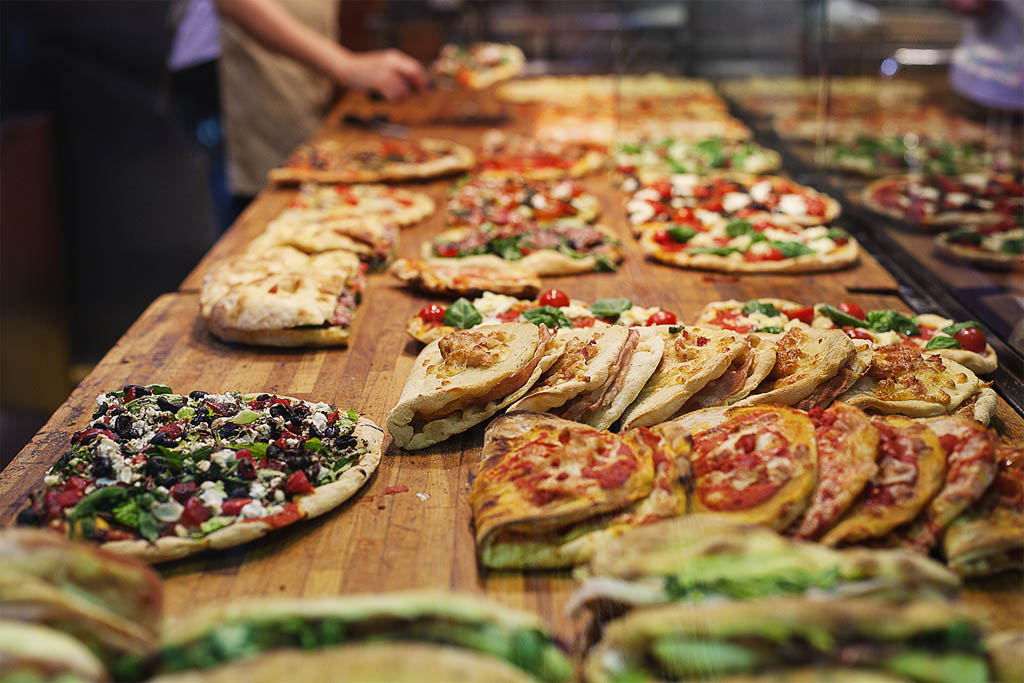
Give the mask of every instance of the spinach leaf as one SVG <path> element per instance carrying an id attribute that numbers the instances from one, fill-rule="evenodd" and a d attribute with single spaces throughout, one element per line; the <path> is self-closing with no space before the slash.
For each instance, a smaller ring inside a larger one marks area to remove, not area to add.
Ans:
<path id="1" fill-rule="evenodd" d="M 846 313 L 831 304 L 823 304 L 817 308 L 817 311 L 829 318 L 837 325 L 843 327 L 859 327 L 868 328 L 867 322 Z"/>
<path id="2" fill-rule="evenodd" d="M 82 498 L 71 511 L 70 518 L 72 522 L 80 519 L 93 517 L 102 510 L 108 510 L 117 505 L 124 502 L 127 496 L 127 488 L 120 486 L 108 486 L 96 490 Z"/>
<path id="3" fill-rule="evenodd" d="M 767 237 L 761 232 L 755 232 L 750 233 L 750 245 L 767 240 Z"/>
<path id="4" fill-rule="evenodd" d="M 799 242 L 791 241 L 770 241 L 769 244 L 780 252 L 785 258 L 795 258 L 799 256 L 815 253 L 813 249 Z"/>
<path id="5" fill-rule="evenodd" d="M 879 311 L 871 311 L 867 313 L 866 320 L 868 328 L 877 332 L 882 332 L 895 331 L 910 336 L 914 336 L 919 334 L 916 316 L 912 318 L 892 310 L 883 310 Z"/>
<path id="6" fill-rule="evenodd" d="M 742 307 L 741 312 L 745 315 L 749 315 L 752 313 L 757 312 L 767 316 L 772 317 L 779 315 L 779 312 L 773 304 L 756 300 L 750 300 Z"/>
<path id="7" fill-rule="evenodd" d="M 505 260 L 516 261 L 521 259 L 522 255 L 518 243 L 519 237 L 508 237 L 504 238 L 496 238 L 491 240 L 488 244 L 488 250 L 496 254 Z"/>
<path id="8" fill-rule="evenodd" d="M 700 254 L 708 254 L 720 256 L 727 256 L 734 253 L 742 253 L 740 249 L 733 247 L 697 247 L 686 250 L 686 253 L 695 255 Z"/>
<path id="9" fill-rule="evenodd" d="M 672 225 L 666 228 L 666 232 L 678 243 L 686 243 L 696 235 L 696 230 L 688 226 Z"/>
<path id="10" fill-rule="evenodd" d="M 1000 247 L 1001 252 L 1012 254 L 1024 254 L 1024 238 L 1007 239 Z"/>
<path id="11" fill-rule="evenodd" d="M 560 309 L 550 306 L 543 306 L 538 308 L 526 310 L 522 312 L 523 317 L 528 321 L 538 326 L 544 324 L 550 328 L 572 328 L 572 323 Z"/>
<path id="12" fill-rule="evenodd" d="M 146 510 L 141 510 L 139 516 L 137 528 L 140 534 L 149 541 L 155 542 L 159 536 L 159 524 L 154 515 Z"/>
<path id="13" fill-rule="evenodd" d="M 451 326 L 460 329 L 468 329 L 482 322 L 483 317 L 467 298 L 459 298 L 447 309 L 443 321 L 445 325 Z"/>
<path id="14" fill-rule="evenodd" d="M 974 320 L 951 324 L 943 328 L 940 331 L 951 336 L 964 329 L 969 328 L 980 328 L 979 324 Z"/>
<path id="15" fill-rule="evenodd" d="M 957 340 L 951 336 L 939 335 L 929 340 L 925 347 L 926 350 L 931 350 L 953 348 L 959 349 L 961 346 Z"/>
<path id="16" fill-rule="evenodd" d="M 142 511 L 135 499 L 132 499 L 114 508 L 113 512 L 114 520 L 123 525 L 134 528 L 138 526 L 140 515 Z"/>
<path id="17" fill-rule="evenodd" d="M 617 272 L 618 268 L 617 264 L 606 256 L 602 254 L 595 254 L 595 263 L 597 271 L 610 272 Z"/>
<path id="18" fill-rule="evenodd" d="M 260 413 L 247 409 L 243 409 L 229 421 L 233 423 L 241 425 L 251 424 L 260 418 Z"/>
<path id="19" fill-rule="evenodd" d="M 631 308 L 632 304 L 630 300 L 625 298 L 612 298 L 610 299 L 603 299 L 593 302 L 589 307 L 590 311 L 597 317 L 613 317 Z"/>
<path id="20" fill-rule="evenodd" d="M 320 451 L 322 448 L 322 443 L 320 439 L 316 437 L 312 437 L 305 442 L 304 446 L 305 450 L 316 452 Z"/>
<path id="21" fill-rule="evenodd" d="M 170 394 L 173 392 L 169 386 L 161 384 L 149 384 L 146 388 L 152 391 L 154 395 Z"/>
<path id="22" fill-rule="evenodd" d="M 731 237 L 735 237 L 750 233 L 752 230 L 752 225 L 749 221 L 741 220 L 736 220 L 727 224 L 725 228 L 726 233 Z"/>

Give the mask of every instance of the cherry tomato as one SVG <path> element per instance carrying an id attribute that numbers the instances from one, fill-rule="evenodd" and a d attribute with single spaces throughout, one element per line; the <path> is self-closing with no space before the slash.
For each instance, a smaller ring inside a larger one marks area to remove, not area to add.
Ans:
<path id="1" fill-rule="evenodd" d="M 435 249 L 438 255 L 442 257 L 448 258 L 457 256 L 459 252 L 458 248 L 454 246 L 436 246 Z"/>
<path id="2" fill-rule="evenodd" d="M 984 352 L 986 347 L 987 341 L 983 331 L 975 327 L 967 327 L 957 332 L 953 335 L 955 340 L 959 343 L 962 349 L 978 353 Z"/>
<path id="3" fill-rule="evenodd" d="M 303 471 L 299 470 L 288 477 L 285 484 L 285 491 L 290 494 L 301 494 L 310 493 L 314 490 Z"/>
<path id="4" fill-rule="evenodd" d="M 785 314 L 791 319 L 796 319 L 806 324 L 811 324 L 814 317 L 814 311 L 813 307 L 804 307 L 785 311 Z"/>
<path id="5" fill-rule="evenodd" d="M 646 326 L 659 325 L 671 325 L 677 323 L 677 317 L 672 313 L 668 311 L 658 311 L 651 315 L 646 322 Z"/>
<path id="6" fill-rule="evenodd" d="M 671 182 L 664 180 L 653 182 L 650 187 L 656 191 L 663 198 L 671 197 L 672 193 L 672 187 Z"/>
<path id="7" fill-rule="evenodd" d="M 573 328 L 581 328 L 592 327 L 597 322 L 597 318 L 593 317 L 587 317 L 583 318 L 580 318 L 573 320 Z"/>
<path id="8" fill-rule="evenodd" d="M 237 498 L 223 501 L 221 508 L 223 514 L 232 516 L 240 514 L 241 509 L 253 501 L 251 498 Z"/>
<path id="9" fill-rule="evenodd" d="M 539 296 L 538 303 L 542 306 L 547 306 L 560 307 L 569 306 L 570 302 L 568 295 L 560 290 L 554 289 L 546 291 Z"/>
<path id="10" fill-rule="evenodd" d="M 178 502 L 184 504 L 197 492 L 197 484 L 193 481 L 191 482 L 183 482 L 172 485 L 169 491 L 171 497 Z"/>
<path id="11" fill-rule="evenodd" d="M 431 304 L 424 307 L 419 311 L 418 315 L 425 323 L 443 323 L 446 311 L 446 309 L 436 304 Z"/>
<path id="12" fill-rule="evenodd" d="M 849 327 L 843 327 L 844 332 L 851 338 L 873 341 L 874 337 L 868 332 L 859 328 Z"/>
<path id="13" fill-rule="evenodd" d="M 187 526 L 194 527 L 198 526 L 210 517 L 210 513 L 201 502 L 198 497 L 193 496 L 184 503 L 184 509 L 180 519 L 181 523 Z M 226 504 L 231 501 L 225 501 Z"/>
<path id="14" fill-rule="evenodd" d="M 840 302 L 837 307 L 840 311 L 857 318 L 861 320 L 865 320 L 865 312 L 859 305 L 849 302 Z"/>

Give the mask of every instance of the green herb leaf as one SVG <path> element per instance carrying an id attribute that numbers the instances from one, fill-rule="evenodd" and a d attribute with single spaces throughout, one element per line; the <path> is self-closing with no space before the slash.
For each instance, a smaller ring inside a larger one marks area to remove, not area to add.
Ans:
<path id="1" fill-rule="evenodd" d="M 133 528 L 138 526 L 141 509 L 135 500 L 132 499 L 114 508 L 113 512 L 114 520 L 123 525 Z"/>
<path id="2" fill-rule="evenodd" d="M 173 392 L 169 386 L 161 384 L 149 384 L 146 388 L 150 390 L 155 395 L 171 394 Z"/>
<path id="3" fill-rule="evenodd" d="M 676 334 L 682 331 L 684 326 L 680 325 L 675 325 L 668 328 L 668 332 L 671 334 Z"/>
<path id="4" fill-rule="evenodd" d="M 594 302 L 589 306 L 589 310 L 597 317 L 611 317 L 616 316 L 631 308 L 632 304 L 630 300 L 625 298 L 612 298 L 608 299 L 602 299 Z"/>
<path id="5" fill-rule="evenodd" d="M 450 326 L 460 329 L 468 329 L 482 322 L 483 317 L 467 298 L 458 298 L 447 310 L 444 317 L 444 324 Z"/>
<path id="6" fill-rule="evenodd" d="M 826 236 L 830 239 L 834 240 L 841 239 L 849 239 L 850 237 L 849 233 L 844 230 L 837 228 L 832 228 L 828 230 Z"/>
<path id="7" fill-rule="evenodd" d="M 1000 247 L 1001 252 L 1012 254 L 1024 254 L 1024 238 L 1013 238 L 1005 241 Z"/>
<path id="8" fill-rule="evenodd" d="M 752 245 L 761 242 L 766 241 L 767 237 L 761 232 L 755 232 L 750 233 L 750 244 Z"/>
<path id="9" fill-rule="evenodd" d="M 522 314 L 526 320 L 538 326 L 543 324 L 550 328 L 572 328 L 572 323 L 560 309 L 550 306 L 543 306 L 538 308 L 525 310 Z"/>
<path id="10" fill-rule="evenodd" d="M 878 332 L 884 332 L 895 331 L 910 336 L 917 336 L 919 332 L 916 316 L 912 318 L 892 310 L 869 311 L 866 316 L 867 327 L 872 330 Z"/>
<path id="11" fill-rule="evenodd" d="M 489 241 L 487 246 L 489 251 L 500 256 L 503 260 L 516 261 L 522 259 L 522 254 L 519 247 L 519 236 L 514 237 L 496 238 Z"/>
<path id="12" fill-rule="evenodd" d="M 243 409 L 231 419 L 231 423 L 242 425 L 250 424 L 260 418 L 260 413 L 247 409 Z"/>
<path id="13" fill-rule="evenodd" d="M 82 498 L 71 511 L 70 518 L 71 522 L 85 518 L 92 518 L 101 510 L 108 511 L 125 500 L 127 496 L 127 488 L 120 486 L 108 486 L 96 490 Z"/>
<path id="14" fill-rule="evenodd" d="M 720 256 L 727 256 L 734 253 L 742 253 L 740 249 L 733 247 L 696 247 L 687 250 L 686 254 L 710 254 Z"/>
<path id="15" fill-rule="evenodd" d="M 741 311 L 745 316 L 755 312 L 771 317 L 779 315 L 779 312 L 773 304 L 756 300 L 750 300 L 742 307 Z"/>
<path id="16" fill-rule="evenodd" d="M 625 143 L 619 146 L 620 151 L 627 154 L 637 154 L 642 151 L 642 147 L 638 144 L 629 143 Z"/>
<path id="17" fill-rule="evenodd" d="M 176 412 L 175 417 L 177 419 L 182 419 L 189 420 L 195 416 L 195 412 L 194 408 L 188 406 L 184 406 Z"/>
<path id="18" fill-rule="evenodd" d="M 931 350 L 953 348 L 959 349 L 961 346 L 957 340 L 951 336 L 938 335 L 931 338 L 928 342 L 925 347 L 926 350 Z"/>
<path id="19" fill-rule="evenodd" d="M 205 535 L 229 525 L 233 519 L 229 517 L 215 516 L 205 521 L 200 524 L 200 531 Z"/>
<path id="20" fill-rule="evenodd" d="M 951 336 L 964 329 L 969 328 L 980 328 L 980 325 L 976 322 L 972 320 L 953 324 L 952 324 L 941 329 L 940 331 Z"/>
<path id="21" fill-rule="evenodd" d="M 774 334 L 780 334 L 784 332 L 783 328 L 778 326 L 767 326 L 754 329 L 753 332 L 758 332 Z"/>
<path id="22" fill-rule="evenodd" d="M 824 304 L 817 307 L 817 311 L 829 318 L 832 322 L 841 327 L 859 327 L 868 328 L 867 322 L 846 313 L 831 304 Z"/>
<path id="23" fill-rule="evenodd" d="M 322 444 L 320 439 L 316 437 L 312 437 L 305 442 L 304 447 L 307 451 L 318 452 L 322 449 Z"/>
<path id="24" fill-rule="evenodd" d="M 741 220 L 736 220 L 727 224 L 725 228 L 726 233 L 731 237 L 737 237 L 752 232 L 752 225 L 749 221 Z"/>
<path id="25" fill-rule="evenodd" d="M 813 254 L 814 250 L 802 243 L 793 241 L 770 241 L 769 244 L 780 252 L 785 258 L 795 258 L 802 255 Z"/>
<path id="26" fill-rule="evenodd" d="M 595 254 L 595 266 L 598 271 L 609 272 L 617 272 L 618 268 L 617 264 L 606 256 L 602 254 Z"/>
<path id="27" fill-rule="evenodd" d="M 696 230 L 688 226 L 675 225 L 671 225 L 666 228 L 666 232 L 678 243 L 686 243 L 696 235 Z"/>
<path id="28" fill-rule="evenodd" d="M 154 515 L 146 510 L 140 510 L 139 518 L 137 528 L 140 534 L 145 538 L 151 542 L 155 542 L 159 536 L 159 524 Z"/>

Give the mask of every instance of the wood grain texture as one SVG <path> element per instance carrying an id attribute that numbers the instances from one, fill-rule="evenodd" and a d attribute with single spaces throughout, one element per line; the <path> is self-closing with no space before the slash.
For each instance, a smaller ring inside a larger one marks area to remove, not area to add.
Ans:
<path id="1" fill-rule="evenodd" d="M 467 495 L 480 458 L 483 425 L 414 455 L 400 453 L 388 440 L 380 469 L 361 492 L 336 511 L 283 530 L 247 546 L 190 558 L 160 568 L 167 581 L 167 610 L 172 617 L 185 614 L 201 603 L 258 595 L 311 596 L 429 587 L 486 593 L 503 603 L 541 613 L 568 643 L 578 643 L 581 626 L 564 615 L 563 606 L 574 585 L 568 573 L 482 573 L 476 565 Z M 399 396 L 420 345 L 404 335 L 407 318 L 433 299 L 409 293 L 387 274 L 371 274 L 348 349 L 314 350 L 269 350 L 227 345 L 212 338 L 199 318 L 197 290 L 211 260 L 239 252 L 287 202 L 292 190 L 269 190 L 263 193 L 182 285 L 182 291 L 157 298 L 0 476 L 0 524 L 10 524 L 31 489 L 41 485 L 44 471 L 66 448 L 69 437 L 87 421 L 97 394 L 130 383 L 166 383 L 178 391 L 271 391 L 358 409 L 379 424 Z M 895 296 L 847 292 L 852 283 L 887 283 L 892 279 L 871 259 L 844 273 L 800 276 L 732 276 L 686 271 L 645 261 L 625 227 L 620 198 L 607 179 L 593 178 L 585 183 L 601 196 L 609 223 L 625 241 L 628 257 L 619 273 L 547 279 L 547 283 L 583 300 L 626 295 L 639 305 L 659 305 L 689 322 L 708 301 L 729 298 L 781 297 L 805 302 L 850 300 L 866 308 L 906 308 Z M 1024 598 L 1018 582 L 999 580 L 969 589 L 968 599 L 988 611 L 1003 625 L 1019 624 Z M 401 255 L 416 255 L 420 241 L 440 228 L 439 214 L 422 225 L 402 232 Z M 1006 435 L 1024 435 L 1024 421 L 1001 402 L 997 427 Z M 421 184 L 441 205 L 448 181 Z M 475 139 L 481 130 L 466 129 L 462 137 Z M 388 487 L 409 487 L 407 492 L 388 494 Z M 323 134 L 333 134 L 337 126 L 328 123 Z"/>

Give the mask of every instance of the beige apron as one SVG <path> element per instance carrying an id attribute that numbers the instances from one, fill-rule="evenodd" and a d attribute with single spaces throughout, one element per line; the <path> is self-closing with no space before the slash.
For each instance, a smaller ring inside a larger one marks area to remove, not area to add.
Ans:
<path id="1" fill-rule="evenodd" d="M 264 48 L 240 27 L 222 18 L 219 69 L 221 106 L 226 142 L 228 183 L 232 193 L 238 195 L 254 195 L 266 185 L 267 172 L 278 165 L 297 144 L 309 138 L 320 122 L 330 104 L 334 86 L 330 79 L 288 57 Z M 301 21 L 318 32 L 336 40 L 338 3 L 334 0 L 280 0 L 281 4 Z"/>

